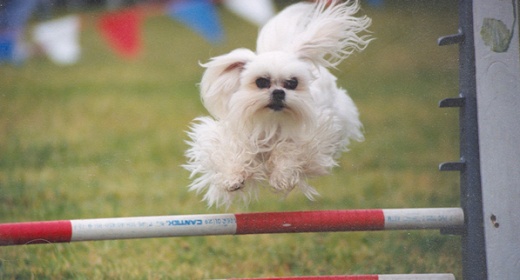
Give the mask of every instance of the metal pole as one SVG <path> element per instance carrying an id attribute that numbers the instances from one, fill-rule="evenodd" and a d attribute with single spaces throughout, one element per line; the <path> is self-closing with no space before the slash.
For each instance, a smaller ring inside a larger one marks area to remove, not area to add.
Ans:
<path id="1" fill-rule="evenodd" d="M 487 269 L 483 219 L 482 188 L 481 184 L 480 163 L 477 105 L 476 88 L 474 35 L 473 30 L 473 4 L 471 0 L 460 0 L 459 5 L 460 28 L 466 39 L 460 44 L 459 57 L 460 62 L 459 85 L 460 95 L 465 99 L 465 105 L 460 110 L 460 146 L 461 160 L 465 163 L 465 167 L 461 172 L 461 205 L 465 212 L 466 229 L 462 237 L 463 275 L 464 279 L 487 279 Z"/>
<path id="2" fill-rule="evenodd" d="M 167 216 L 137 217 L 92 219 L 30 222 L 0 224 L 0 246 L 85 241 L 145 238 L 191 236 L 260 234 L 274 233 L 321 232 L 390 230 L 462 228 L 464 222 L 462 208 L 423 208 L 421 209 L 381 209 L 278 212 L 230 214 L 185 215 Z"/>
<path id="3" fill-rule="evenodd" d="M 440 103 L 440 107 L 459 107 L 460 147 L 460 162 L 441 163 L 440 170 L 445 171 L 460 171 L 460 195 L 461 205 L 465 215 L 465 225 L 462 235 L 462 253 L 463 275 L 464 279 L 487 279 L 487 268 L 483 216 L 482 189 L 480 167 L 479 137 L 478 124 L 476 81 L 476 75 L 475 52 L 473 22 L 473 2 L 469 0 L 459 0 L 459 34 L 439 38 L 439 45 L 445 45 L 459 43 L 459 98 L 447 98 Z"/>

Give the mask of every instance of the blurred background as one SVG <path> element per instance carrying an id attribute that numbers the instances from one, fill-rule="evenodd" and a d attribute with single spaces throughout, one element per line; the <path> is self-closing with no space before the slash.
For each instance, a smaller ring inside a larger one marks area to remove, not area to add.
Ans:
<path id="1" fill-rule="evenodd" d="M 17 222 L 41 220 L 237 212 L 315 210 L 370 208 L 454 207 L 459 205 L 458 173 L 439 173 L 438 163 L 458 159 L 458 111 L 437 108 L 438 101 L 458 94 L 458 50 L 456 46 L 437 47 L 436 38 L 458 31 L 457 1 L 441 0 L 361 1 L 363 13 L 374 19 L 370 29 L 375 39 L 364 52 L 354 54 L 332 72 L 358 105 L 367 140 L 352 145 L 331 175 L 310 180 L 321 196 L 310 202 L 298 191 L 282 199 L 266 188 L 248 207 L 239 203 L 226 210 L 207 207 L 195 193 L 188 192 L 189 173 L 183 169 L 186 131 L 195 117 L 207 114 L 200 101 L 197 85 L 204 71 L 198 64 L 239 47 L 254 49 L 259 26 L 275 12 L 296 1 L 90 1 L 0 0 L 0 222 Z M 350 274 L 429 273 L 440 272 L 461 274 L 459 237 L 442 235 L 435 231 L 395 231 L 391 232 L 321 233 L 177 238 L 0 247 L 0 279 L 185 279 Z"/>

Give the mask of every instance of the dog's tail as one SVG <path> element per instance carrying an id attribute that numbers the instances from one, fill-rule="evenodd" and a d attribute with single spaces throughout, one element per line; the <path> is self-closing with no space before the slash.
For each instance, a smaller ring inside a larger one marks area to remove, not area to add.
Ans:
<path id="1" fill-rule="evenodd" d="M 362 51 L 372 39 L 368 34 L 358 35 L 369 28 L 372 20 L 366 16 L 354 17 L 360 8 L 358 0 L 343 2 L 335 0 L 320 0 L 313 3 L 299 3 L 288 7 L 267 23 L 260 32 L 257 43 L 257 52 L 284 51 L 295 53 L 303 58 L 325 67 L 334 67 L 355 51 Z"/>

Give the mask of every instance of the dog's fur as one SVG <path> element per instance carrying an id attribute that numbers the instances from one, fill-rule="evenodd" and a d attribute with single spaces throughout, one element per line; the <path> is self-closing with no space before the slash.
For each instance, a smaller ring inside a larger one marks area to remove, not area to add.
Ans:
<path id="1" fill-rule="evenodd" d="M 315 3 L 300 3 L 289 6 L 272 19 L 261 29 L 257 42 L 257 53 L 247 49 L 237 49 L 227 54 L 213 58 L 202 66 L 206 68 L 200 86 L 202 101 L 212 117 L 200 117 L 195 120 L 188 135 L 190 147 L 186 153 L 188 162 L 184 167 L 191 172 L 191 178 L 196 177 L 189 188 L 199 193 L 206 190 L 204 197 L 208 205 L 229 206 L 235 196 L 240 195 L 247 203 L 260 182 L 267 181 L 275 191 L 285 194 L 295 188 L 299 189 L 311 200 L 317 191 L 306 183 L 308 177 L 327 174 L 337 164 L 336 160 L 340 153 L 345 150 L 351 140 L 362 141 L 363 136 L 356 106 L 344 90 L 337 87 L 335 77 L 326 69 L 336 66 L 353 52 L 363 50 L 371 39 L 369 35 L 357 35 L 367 29 L 371 22 L 370 18 L 353 16 L 359 11 L 358 1 L 344 2 L 320 0 Z"/>

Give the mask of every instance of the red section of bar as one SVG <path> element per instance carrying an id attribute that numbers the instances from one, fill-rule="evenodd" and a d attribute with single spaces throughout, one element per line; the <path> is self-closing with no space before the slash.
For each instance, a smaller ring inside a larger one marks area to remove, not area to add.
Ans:
<path id="1" fill-rule="evenodd" d="M 385 220 L 383 210 L 379 209 L 373 209 L 371 210 L 350 210 L 316 211 L 286 212 L 277 213 L 275 212 L 261 213 L 254 213 L 236 214 L 237 226 L 236 234 L 275 233 L 315 232 L 346 231 L 375 230 L 383 230 Z"/>
<path id="2" fill-rule="evenodd" d="M 339 276 L 310 276 L 290 277 L 286 277 L 264 278 L 231 278 L 227 280 L 376 280 L 380 279 L 378 275 L 363 275 L 345 276 L 341 276 L 337 275 Z"/>
<path id="3" fill-rule="evenodd" d="M 51 243 L 70 242 L 72 234 L 72 227 L 71 222 L 67 220 L 61 221 L 33 222 L 0 224 L 0 246 L 30 244 Z"/>

